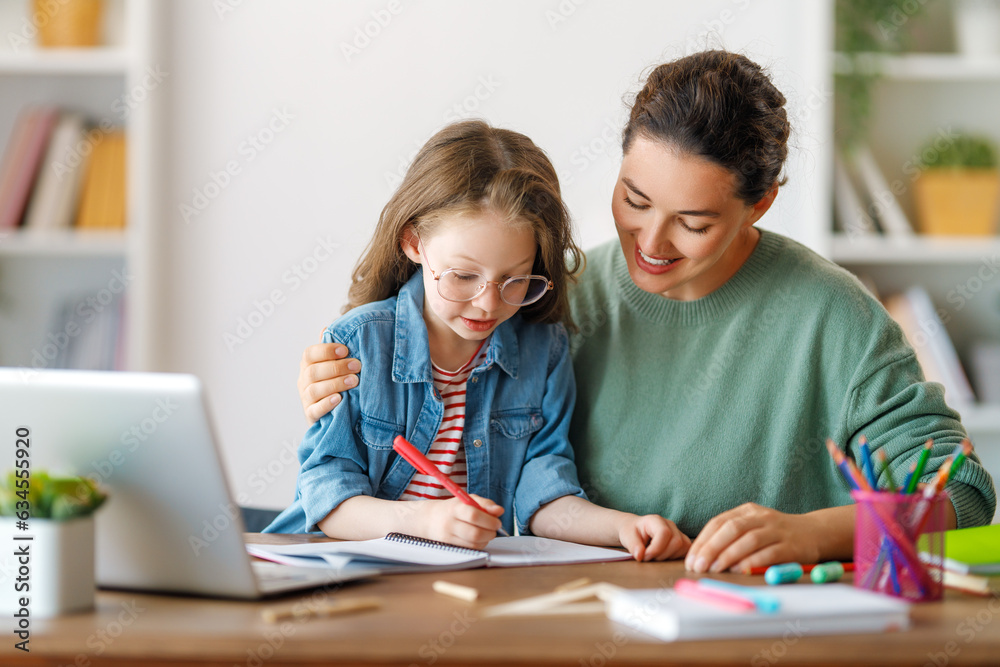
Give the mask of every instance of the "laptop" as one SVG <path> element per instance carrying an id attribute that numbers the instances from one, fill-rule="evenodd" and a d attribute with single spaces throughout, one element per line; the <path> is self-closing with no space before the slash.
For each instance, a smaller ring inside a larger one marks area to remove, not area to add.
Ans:
<path id="1" fill-rule="evenodd" d="M 12 438 L 18 427 L 30 428 L 31 470 L 91 477 L 109 491 L 109 498 L 95 514 L 96 583 L 101 587 L 244 599 L 254 599 L 371 576 L 376 572 L 362 569 L 300 568 L 256 561 L 246 552 L 240 511 L 228 487 L 202 384 L 194 375 L 180 374 L 0 368 L 0 433 Z"/>

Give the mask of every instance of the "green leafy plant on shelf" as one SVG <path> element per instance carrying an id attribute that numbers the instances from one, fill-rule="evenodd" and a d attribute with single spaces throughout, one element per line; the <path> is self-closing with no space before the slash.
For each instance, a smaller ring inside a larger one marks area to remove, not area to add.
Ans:
<path id="1" fill-rule="evenodd" d="M 897 53 L 906 49 L 910 41 L 909 23 L 924 11 L 924 2 L 905 3 L 905 9 L 898 0 L 835 0 L 835 49 L 848 58 L 848 69 L 835 76 L 835 97 L 839 122 L 837 140 L 842 146 L 849 147 L 857 144 L 866 136 L 872 109 L 872 87 L 882 75 L 878 60 L 867 57 L 874 54 Z"/>
<path id="2" fill-rule="evenodd" d="M 956 139 L 939 150 L 938 145 L 939 140 L 937 137 L 927 142 L 920 154 L 922 158 L 922 165 L 926 168 L 992 169 L 998 167 L 998 153 L 996 144 L 990 139 L 982 136 L 960 134 Z"/>
<path id="3" fill-rule="evenodd" d="M 19 503 L 28 502 L 31 519 L 47 519 L 62 521 L 89 516 L 107 500 L 107 494 L 96 485 L 93 480 L 87 478 L 50 476 L 45 471 L 32 472 L 29 479 L 18 477 L 15 472 L 10 472 L 5 480 L 0 481 L 0 516 L 16 517 L 25 510 L 25 505 Z"/>

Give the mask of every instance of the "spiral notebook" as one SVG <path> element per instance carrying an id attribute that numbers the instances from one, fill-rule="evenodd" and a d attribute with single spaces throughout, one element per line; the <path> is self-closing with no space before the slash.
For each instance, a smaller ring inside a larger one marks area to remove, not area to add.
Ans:
<path id="1" fill-rule="evenodd" d="M 385 573 L 442 571 L 488 567 L 511 567 L 615 561 L 632 558 L 627 552 L 532 536 L 498 537 L 488 543 L 486 550 L 476 550 L 400 533 L 391 533 L 382 538 L 362 541 L 347 541 L 286 545 L 247 544 L 247 550 L 253 556 L 289 565 L 346 569 L 362 567 L 368 569 L 375 568 Z"/>

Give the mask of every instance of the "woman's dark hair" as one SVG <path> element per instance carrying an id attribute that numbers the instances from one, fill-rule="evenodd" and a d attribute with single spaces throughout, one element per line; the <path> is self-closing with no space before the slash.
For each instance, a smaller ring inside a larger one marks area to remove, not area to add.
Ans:
<path id="1" fill-rule="evenodd" d="M 639 136 L 667 143 L 686 153 L 703 157 L 724 167 L 736 176 L 736 196 L 749 204 L 757 203 L 775 184 L 783 185 L 787 179 L 778 180 L 786 157 L 790 126 L 784 106 L 786 99 L 775 87 L 761 67 L 744 56 L 719 50 L 696 53 L 658 66 L 652 70 L 632 106 L 629 119 L 623 131 L 623 151 L 627 153 L 633 142 Z"/>

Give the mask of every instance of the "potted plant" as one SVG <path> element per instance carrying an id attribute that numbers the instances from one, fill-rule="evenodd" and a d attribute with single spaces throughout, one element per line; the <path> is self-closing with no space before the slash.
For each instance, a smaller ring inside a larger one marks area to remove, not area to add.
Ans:
<path id="1" fill-rule="evenodd" d="M 47 48 L 95 47 L 102 43 L 102 35 L 104 7 L 104 0 L 34 0 L 32 7 L 32 17 L 39 27 L 38 36 L 38 45 Z"/>
<path id="2" fill-rule="evenodd" d="M 107 496 L 92 480 L 78 477 L 55 477 L 40 471 L 24 476 L 23 467 L 0 482 L 0 559 L 0 579 L 4 588 L 0 610 L 4 615 L 13 614 L 15 618 L 42 618 L 66 612 L 90 609 L 94 603 L 94 511 L 103 504 Z"/>
<path id="3" fill-rule="evenodd" d="M 943 235 L 990 235 L 995 233 L 1000 183 L 996 145 L 989 138 L 960 134 L 955 140 L 942 146 L 940 138 L 936 138 L 927 144 L 921 152 L 923 170 L 915 183 L 915 198 L 919 231 L 926 234 Z"/>

